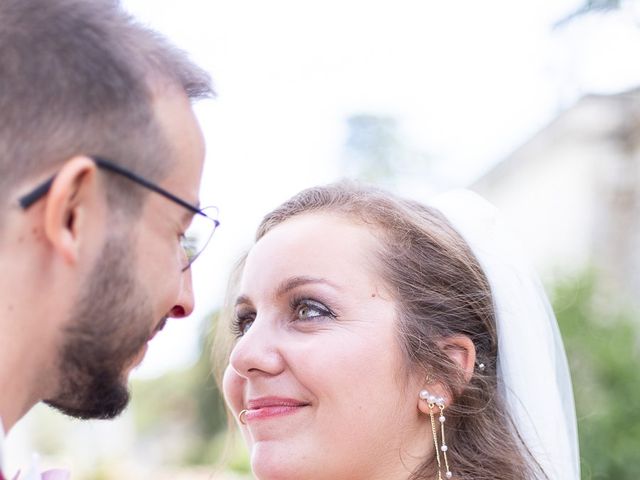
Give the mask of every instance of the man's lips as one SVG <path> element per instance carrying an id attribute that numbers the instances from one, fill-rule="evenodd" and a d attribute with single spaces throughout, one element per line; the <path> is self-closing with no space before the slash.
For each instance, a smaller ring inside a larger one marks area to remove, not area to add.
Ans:
<path id="1" fill-rule="evenodd" d="M 254 420 L 264 419 L 293 414 L 298 412 L 303 408 L 310 405 L 310 403 L 294 399 L 278 397 L 262 397 L 247 401 L 247 408 L 243 419 L 247 422 Z"/>
<path id="2" fill-rule="evenodd" d="M 149 340 L 151 340 L 157 333 L 163 329 L 166 324 L 168 320 L 168 317 L 164 317 L 157 325 L 153 331 L 151 335 Z"/>
<path id="3" fill-rule="evenodd" d="M 148 338 L 144 343 L 140 345 L 139 349 L 131 361 L 130 368 L 136 367 L 141 364 L 146 354 L 149 347 L 148 343 L 152 340 L 159 331 L 163 329 L 166 324 L 168 320 L 168 317 L 165 317 L 160 320 L 156 326 L 151 332 Z"/>

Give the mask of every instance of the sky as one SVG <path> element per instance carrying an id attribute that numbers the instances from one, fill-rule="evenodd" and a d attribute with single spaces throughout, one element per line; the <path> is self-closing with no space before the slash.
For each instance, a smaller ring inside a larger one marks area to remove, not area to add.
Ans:
<path id="1" fill-rule="evenodd" d="M 196 308 L 191 318 L 172 321 L 152 342 L 147 357 L 134 376 L 147 378 L 187 365 L 198 356 L 198 335 L 207 315 L 221 304 L 229 271 L 241 253 L 251 245 L 252 234 L 263 215 L 299 190 L 339 178 L 348 116 L 361 113 L 390 116 L 397 120 L 405 144 L 428 155 L 447 187 L 465 186 L 510 153 L 586 93 L 614 93 L 640 84 L 640 62 L 632 61 L 640 50 L 639 2 L 627 2 L 623 11 L 582 17 L 558 29 L 552 25 L 583 4 L 577 0 L 447 0 L 363 0 L 308 2 L 289 0 L 153 0 L 123 0 L 123 4 L 135 17 L 169 37 L 212 75 L 218 96 L 195 106 L 207 142 L 207 156 L 201 191 L 201 204 L 219 206 L 221 225 L 204 255 L 193 266 Z"/>

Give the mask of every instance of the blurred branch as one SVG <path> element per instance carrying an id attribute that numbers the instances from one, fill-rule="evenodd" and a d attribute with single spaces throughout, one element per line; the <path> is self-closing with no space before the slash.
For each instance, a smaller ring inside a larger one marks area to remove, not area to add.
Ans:
<path id="1" fill-rule="evenodd" d="M 405 140 L 398 122 L 394 117 L 365 113 L 351 115 L 346 120 L 348 131 L 343 153 L 343 170 L 350 176 L 369 182 L 385 184 L 401 175 L 425 173 L 431 166 L 431 158 L 424 152 L 410 147 Z"/>
<path id="2" fill-rule="evenodd" d="M 622 7 L 623 0 L 587 0 L 582 6 L 575 11 L 555 22 L 553 26 L 554 29 L 562 28 L 577 18 L 586 15 L 586 14 L 600 12 L 600 13 L 618 9 Z"/>

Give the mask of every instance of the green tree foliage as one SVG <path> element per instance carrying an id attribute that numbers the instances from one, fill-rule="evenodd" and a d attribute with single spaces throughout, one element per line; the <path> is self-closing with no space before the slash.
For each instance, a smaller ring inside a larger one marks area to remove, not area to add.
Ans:
<path id="1" fill-rule="evenodd" d="M 638 371 L 640 360 L 639 335 L 640 321 L 631 309 L 621 309 L 618 302 L 610 295 L 605 297 L 594 275 L 585 275 L 579 278 L 562 282 L 556 287 L 554 305 L 565 343 L 571 369 L 577 410 L 581 453 L 582 478 L 595 480 L 616 479 L 635 480 L 640 478 L 640 378 Z"/>
<path id="2" fill-rule="evenodd" d="M 208 332 L 211 320 L 205 321 L 206 327 L 201 336 L 200 356 L 195 364 L 187 369 L 166 374 L 159 378 L 146 381 L 139 381 L 134 385 L 133 406 L 139 436 L 148 438 L 150 443 L 157 444 L 159 453 L 171 463 L 206 464 L 212 465 L 216 463 L 223 449 L 224 439 L 219 436 L 226 424 L 226 415 L 222 398 L 213 378 L 210 358 L 211 348 L 211 337 Z M 160 451 L 163 444 L 167 446 L 168 452 L 164 454 Z M 162 443 L 163 438 L 168 440 Z M 171 440 L 176 439 L 177 444 Z"/>

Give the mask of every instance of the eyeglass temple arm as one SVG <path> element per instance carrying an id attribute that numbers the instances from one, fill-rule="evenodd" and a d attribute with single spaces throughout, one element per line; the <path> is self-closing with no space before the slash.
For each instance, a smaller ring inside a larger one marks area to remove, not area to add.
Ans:
<path id="1" fill-rule="evenodd" d="M 197 214 L 202 214 L 200 209 L 141 177 L 106 160 L 100 157 L 94 156 L 92 158 L 98 167 L 108 170 L 125 177 L 171 200 L 189 210 Z M 19 203 L 22 209 L 27 209 L 41 198 L 48 193 L 55 178 L 55 174 L 30 192 L 18 199 Z M 219 223 L 214 219 L 217 225 Z"/>
<path id="2" fill-rule="evenodd" d="M 94 156 L 92 158 L 99 167 L 111 171 L 129 179 L 134 182 L 139 184 L 167 198 L 189 210 L 197 214 L 202 214 L 201 210 L 195 206 L 187 202 L 143 178 L 115 164 L 100 157 Z"/>
<path id="3" fill-rule="evenodd" d="M 27 194 L 19 198 L 19 204 L 22 209 L 27 209 L 48 193 L 55 178 L 55 175 L 54 175 L 41 184 L 37 186 L 34 190 Z"/>

